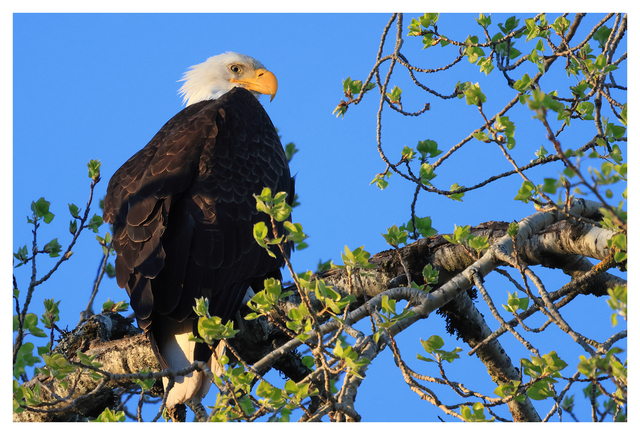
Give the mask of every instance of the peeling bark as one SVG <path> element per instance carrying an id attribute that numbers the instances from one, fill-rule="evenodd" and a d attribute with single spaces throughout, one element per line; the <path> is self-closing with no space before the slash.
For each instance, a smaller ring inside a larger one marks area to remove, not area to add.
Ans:
<path id="1" fill-rule="evenodd" d="M 96 356 L 95 361 L 100 362 L 104 371 L 117 374 L 136 373 L 145 368 L 158 372 L 161 368 L 153 353 L 148 339 L 141 330 L 132 326 L 132 322 L 117 314 L 100 314 L 93 316 L 80 326 L 64 336 L 56 348 L 57 352 L 63 353 L 71 362 L 79 362 L 75 352 L 81 351 L 90 356 Z M 39 407 L 48 412 L 26 411 L 13 415 L 14 421 L 83 421 L 96 417 L 107 407 L 113 407 L 116 402 L 115 388 L 128 388 L 135 384 L 132 379 L 108 382 L 99 389 L 100 379 L 96 380 L 86 373 L 80 377 L 72 376 L 73 381 L 68 383 L 73 391 L 65 390 L 58 380 L 48 378 L 42 374 L 38 374 L 24 385 L 33 389 L 38 383 L 41 389 L 43 402 L 54 402 L 62 398 L 67 399 L 50 406 Z M 91 393 L 91 395 L 81 400 L 76 399 Z M 156 391 L 162 393 L 161 388 Z"/>

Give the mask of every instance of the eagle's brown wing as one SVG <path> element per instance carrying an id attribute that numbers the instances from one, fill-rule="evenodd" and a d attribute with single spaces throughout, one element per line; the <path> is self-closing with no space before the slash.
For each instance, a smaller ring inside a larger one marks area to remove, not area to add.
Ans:
<path id="1" fill-rule="evenodd" d="M 104 202 L 104 220 L 113 224 L 113 240 L 116 253 L 116 274 L 118 285 L 126 289 L 140 326 L 151 333 L 157 343 L 163 340 L 153 334 L 167 333 L 153 325 L 165 317 L 179 322 L 193 317 L 194 298 L 208 297 L 210 305 L 210 314 L 219 316 L 225 321 L 231 318 L 237 310 L 251 281 L 267 276 L 278 276 L 284 261 L 277 249 L 274 259 L 254 241 L 252 231 L 254 224 L 269 219 L 264 213 L 257 213 L 255 196 L 266 186 L 274 192 L 284 191 L 290 193 L 288 200 L 293 201 L 293 185 L 286 157 L 274 127 L 262 106 L 250 92 L 236 88 L 216 100 L 200 102 L 184 109 L 168 122 L 145 147 L 126 162 L 111 178 Z"/>

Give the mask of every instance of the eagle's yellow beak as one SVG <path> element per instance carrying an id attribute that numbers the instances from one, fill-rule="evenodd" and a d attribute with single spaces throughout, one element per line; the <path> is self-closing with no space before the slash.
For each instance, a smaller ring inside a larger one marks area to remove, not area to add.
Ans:
<path id="1" fill-rule="evenodd" d="M 266 69 L 257 69 L 253 77 L 239 80 L 235 79 L 229 80 L 233 83 L 237 83 L 246 89 L 271 96 L 270 102 L 272 101 L 276 94 L 278 85 L 275 75 Z"/>

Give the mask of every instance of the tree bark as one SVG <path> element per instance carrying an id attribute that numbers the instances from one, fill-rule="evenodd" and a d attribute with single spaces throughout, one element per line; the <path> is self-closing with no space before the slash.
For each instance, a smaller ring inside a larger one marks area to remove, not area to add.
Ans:
<path id="1" fill-rule="evenodd" d="M 141 330 L 132 326 L 131 321 L 116 313 L 94 315 L 80 326 L 64 336 L 54 351 L 64 354 L 70 361 L 79 362 L 75 352 L 81 351 L 90 356 L 96 356 L 95 360 L 103 365 L 101 369 L 110 373 L 119 374 L 137 373 L 145 367 L 159 372 L 160 366 L 152 350 L 148 339 Z M 128 388 L 136 383 L 131 379 L 108 382 L 101 386 L 101 380 L 92 378 L 88 373 L 78 376 L 72 375 L 69 384 L 70 389 L 64 388 L 60 381 L 41 374 L 35 376 L 24 385 L 32 389 L 38 384 L 42 393 L 41 398 L 44 403 L 55 402 L 55 405 L 38 407 L 41 411 L 28 410 L 13 414 L 13 421 L 47 422 L 54 421 L 84 421 L 95 418 L 107 407 L 113 407 L 116 403 L 115 388 Z M 83 396 L 88 396 L 79 400 Z"/>

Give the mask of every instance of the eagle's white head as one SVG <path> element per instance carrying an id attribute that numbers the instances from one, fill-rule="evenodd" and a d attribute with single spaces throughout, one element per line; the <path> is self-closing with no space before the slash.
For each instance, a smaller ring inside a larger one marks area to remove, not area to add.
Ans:
<path id="1" fill-rule="evenodd" d="M 211 57 L 202 63 L 191 67 L 183 76 L 181 80 L 185 82 L 179 92 L 187 106 L 206 100 L 216 99 L 235 87 L 242 87 L 252 92 L 258 98 L 260 94 L 270 95 L 272 101 L 277 91 L 277 80 L 274 74 L 269 71 L 257 60 L 243 54 L 227 52 L 216 56 Z"/>

